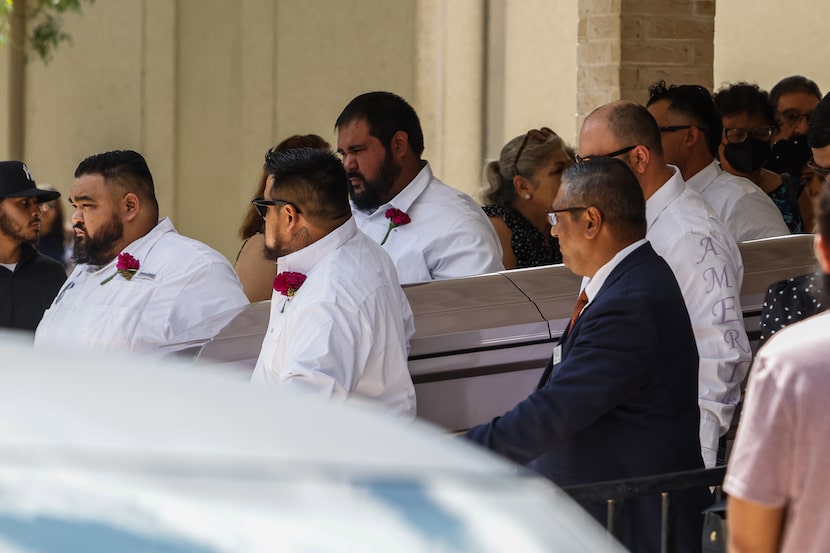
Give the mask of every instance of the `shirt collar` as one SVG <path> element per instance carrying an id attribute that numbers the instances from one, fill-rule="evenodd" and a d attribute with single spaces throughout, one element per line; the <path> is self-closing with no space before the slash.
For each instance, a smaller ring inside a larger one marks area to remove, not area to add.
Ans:
<path id="1" fill-rule="evenodd" d="M 433 176 L 429 163 L 425 161 L 423 167 L 412 181 L 387 203 L 378 207 L 375 211 L 369 214 L 365 212 L 369 218 L 380 213 L 380 217 L 385 217 L 385 212 L 389 207 L 393 207 L 405 213 L 407 213 L 416 200 L 426 189 L 429 184 L 432 180 Z M 352 204 L 353 210 L 356 209 Z"/>
<path id="2" fill-rule="evenodd" d="M 722 171 L 718 164 L 714 159 L 711 163 L 687 180 L 685 185 L 701 194 L 702 192 L 712 184 Z"/>
<path id="3" fill-rule="evenodd" d="M 682 194 L 685 188 L 685 184 L 678 168 L 672 165 L 667 165 L 673 173 L 669 180 L 660 187 L 646 202 L 646 211 L 647 227 L 650 229 L 661 213 L 669 204 Z"/>
<path id="4" fill-rule="evenodd" d="M 310 273 L 321 260 L 334 251 L 355 235 L 357 229 L 354 218 L 350 217 L 347 221 L 325 236 L 306 247 L 277 259 L 278 272 L 292 271 L 306 274 Z"/>
<path id="5" fill-rule="evenodd" d="M 621 250 L 605 264 L 597 270 L 593 277 L 588 282 L 584 289 L 588 298 L 588 304 L 590 304 L 601 289 L 608 277 L 621 261 L 635 250 L 647 242 L 645 237 L 627 246 Z"/>

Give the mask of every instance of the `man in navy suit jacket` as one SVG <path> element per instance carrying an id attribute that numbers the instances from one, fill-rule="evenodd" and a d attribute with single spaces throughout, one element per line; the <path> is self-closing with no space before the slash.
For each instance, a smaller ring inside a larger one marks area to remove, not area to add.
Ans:
<path id="1" fill-rule="evenodd" d="M 533 469 L 563 486 L 703 468 L 699 442 L 698 377 L 698 355 L 687 309 L 672 271 L 646 240 L 645 201 L 636 177 L 621 160 L 600 157 L 567 169 L 550 213 L 553 236 L 557 236 L 565 265 L 576 274 L 590 278 L 585 288 L 588 303 L 559 343 L 537 390 L 505 415 L 470 430 L 465 437 Z M 660 507 L 658 496 L 628 500 L 622 510 L 620 524 L 621 542 L 634 551 L 659 551 Z M 677 551 L 700 550 L 701 509 L 706 506 L 708 490 L 696 490 L 676 496 Z M 587 509 L 604 525 L 605 505 Z"/>

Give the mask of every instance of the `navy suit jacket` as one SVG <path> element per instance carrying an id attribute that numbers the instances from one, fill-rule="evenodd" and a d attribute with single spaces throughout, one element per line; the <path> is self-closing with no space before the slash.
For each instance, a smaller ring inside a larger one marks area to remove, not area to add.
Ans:
<path id="1" fill-rule="evenodd" d="M 688 313 L 676 279 L 666 262 L 654 252 L 650 244 L 644 244 L 626 257 L 616 266 L 569 332 L 560 342 L 562 349 L 561 361 L 547 370 L 539 388 L 505 415 L 470 430 L 466 437 L 531 468 L 562 486 L 703 468 L 699 439 L 698 379 L 698 354 Z M 659 533 L 659 504 L 656 497 L 634 502 L 621 524 L 623 543 L 638 551 L 652 551 Z M 691 513 L 706 505 L 704 496 L 697 492 L 686 504 Z M 696 518 L 684 532 L 684 541 L 695 539 L 699 550 L 700 534 L 693 535 L 698 526 Z M 604 507 L 589 510 L 603 523 Z"/>

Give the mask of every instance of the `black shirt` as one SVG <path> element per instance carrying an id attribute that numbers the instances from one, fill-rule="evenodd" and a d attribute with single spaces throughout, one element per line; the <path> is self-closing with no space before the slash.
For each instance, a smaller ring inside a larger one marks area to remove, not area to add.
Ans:
<path id="1" fill-rule="evenodd" d="M 41 254 L 31 245 L 23 244 L 21 257 L 13 272 L 0 265 L 0 327 L 34 331 L 39 323 L 45 311 L 51 304 L 66 279 L 66 273 L 63 265 Z"/>

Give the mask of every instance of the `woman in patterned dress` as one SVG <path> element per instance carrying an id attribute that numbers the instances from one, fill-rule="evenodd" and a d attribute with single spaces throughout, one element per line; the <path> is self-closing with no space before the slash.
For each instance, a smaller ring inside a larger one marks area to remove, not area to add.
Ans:
<path id="1" fill-rule="evenodd" d="M 562 171 L 573 163 L 572 153 L 559 136 L 544 126 L 541 130 L 533 129 L 511 140 L 502 148 L 499 160 L 488 163 L 485 169 L 485 185 L 482 195 L 484 210 L 500 239 L 504 255 L 503 263 L 506 269 L 522 268 L 561 263 L 562 259 L 557 240 L 550 235 L 550 226 L 545 212 L 551 207 L 561 182 Z"/>

